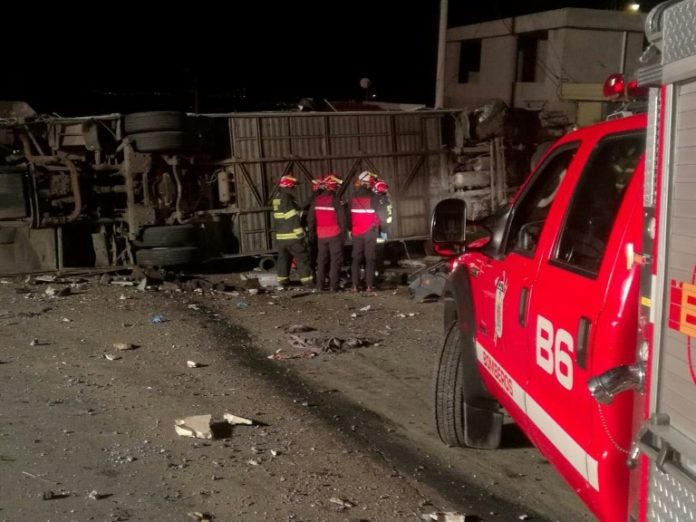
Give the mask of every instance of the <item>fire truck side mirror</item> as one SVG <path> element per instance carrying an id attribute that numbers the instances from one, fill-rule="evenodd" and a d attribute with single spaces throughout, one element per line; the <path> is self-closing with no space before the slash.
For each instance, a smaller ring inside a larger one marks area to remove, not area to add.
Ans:
<path id="1" fill-rule="evenodd" d="M 438 202 L 434 210 L 431 223 L 431 240 L 434 245 L 446 245 L 454 247 L 459 247 L 465 245 L 466 241 L 466 204 L 464 200 L 451 198 Z"/>

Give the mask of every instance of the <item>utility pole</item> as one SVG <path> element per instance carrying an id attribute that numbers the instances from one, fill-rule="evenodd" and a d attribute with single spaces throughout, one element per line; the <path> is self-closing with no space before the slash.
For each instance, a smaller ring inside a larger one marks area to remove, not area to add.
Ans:
<path id="1" fill-rule="evenodd" d="M 436 74 L 435 97 L 435 108 L 439 109 L 443 108 L 444 104 L 445 76 L 446 38 L 448 11 L 448 0 L 440 0 L 440 13 L 438 39 L 437 70 Z"/>

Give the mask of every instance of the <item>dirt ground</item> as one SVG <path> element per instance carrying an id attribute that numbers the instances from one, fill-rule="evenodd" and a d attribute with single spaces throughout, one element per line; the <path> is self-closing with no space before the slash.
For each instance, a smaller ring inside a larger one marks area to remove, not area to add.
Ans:
<path id="1" fill-rule="evenodd" d="M 512 425 L 507 426 L 503 448 L 490 452 L 444 447 L 433 432 L 430 417 L 430 381 L 435 353 L 441 339 L 441 304 L 415 304 L 403 286 L 369 295 L 311 293 L 289 290 L 279 292 L 249 291 L 236 274 L 207 276 L 208 281 L 227 281 L 227 291 L 181 290 L 173 283 L 145 291 L 101 283 L 93 277 L 73 287 L 70 295 L 49 297 L 46 288 L 61 289 L 67 284 L 36 284 L 34 280 L 4 279 L 0 289 L 0 521 L 40 521 L 196 520 L 189 513 L 211 513 L 216 521 L 384 521 L 421 520 L 424 513 L 449 509 L 470 515 L 468 520 L 591 520 L 591 516 L 548 464 Z M 221 417 L 228 412 L 255 420 L 255 426 L 235 426 L 230 436 L 218 441 L 187 438 L 175 434 L 174 419 L 203 414 Z M 343 340 L 367 339 L 371 344 L 332 353 L 310 351 L 333 337 Z M 295 324 L 316 329 L 291 335 L 286 329 Z M 135 349 L 119 352 L 113 343 L 133 344 Z M 203 366 L 189 369 L 189 359 Z"/>

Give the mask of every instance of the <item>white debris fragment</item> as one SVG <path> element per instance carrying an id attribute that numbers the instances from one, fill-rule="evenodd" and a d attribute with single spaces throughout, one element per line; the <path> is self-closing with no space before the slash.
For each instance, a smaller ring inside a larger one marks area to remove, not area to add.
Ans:
<path id="1" fill-rule="evenodd" d="M 189 304 L 187 307 L 187 308 L 195 311 L 199 311 L 200 309 L 200 307 L 196 304 Z"/>
<path id="2" fill-rule="evenodd" d="M 116 281 L 111 281 L 110 284 L 113 285 L 124 287 L 129 286 L 135 286 L 135 284 L 133 281 L 123 280 L 114 280 Z"/>
<path id="3" fill-rule="evenodd" d="M 230 424 L 235 425 L 253 425 L 254 421 L 250 419 L 234 415 L 235 414 L 225 413 L 223 416 L 224 420 Z"/>
<path id="4" fill-rule="evenodd" d="M 191 512 L 187 514 L 187 515 L 198 522 L 211 522 L 214 520 L 214 516 L 212 514 L 203 512 Z"/>
<path id="5" fill-rule="evenodd" d="M 187 367 L 190 368 L 197 368 L 202 367 L 202 364 L 195 361 L 189 360 L 187 362 Z"/>
<path id="6" fill-rule="evenodd" d="M 45 291 L 46 296 L 53 298 L 56 297 L 62 297 L 70 295 L 71 291 L 70 287 L 65 287 L 58 290 L 52 287 L 53 286 L 48 286 Z"/>
<path id="7" fill-rule="evenodd" d="M 371 309 L 371 305 L 367 305 L 361 308 L 360 309 L 361 312 L 366 312 L 370 310 Z"/>
<path id="8" fill-rule="evenodd" d="M 73 322 L 72 321 L 72 320 L 66 317 L 64 317 L 63 319 L 62 317 L 62 322 L 67 323 Z"/>
<path id="9" fill-rule="evenodd" d="M 208 439 L 212 439 L 213 435 L 211 427 L 212 414 L 191 416 L 175 420 L 175 430 L 178 435 L 195 438 Z"/>
<path id="10" fill-rule="evenodd" d="M 280 455 L 281 453 L 281 451 L 275 449 L 271 449 L 270 452 L 273 457 L 276 457 Z"/>
<path id="11" fill-rule="evenodd" d="M 39 338 L 33 338 L 30 342 L 29 344 L 31 347 L 38 346 L 40 343 L 38 339 Z"/>
<path id="12" fill-rule="evenodd" d="M 128 343 L 120 342 L 116 342 L 118 343 L 113 343 L 113 348 L 119 351 L 126 351 L 135 349 L 136 346 L 132 344 Z"/>
<path id="13" fill-rule="evenodd" d="M 108 360 L 111 361 L 115 361 L 121 359 L 121 357 L 120 356 L 107 353 L 104 353 L 103 357 Z"/>
<path id="14" fill-rule="evenodd" d="M 119 297 L 119 300 L 126 300 L 130 298 L 131 297 L 127 297 L 125 294 L 121 294 Z"/>
<path id="15" fill-rule="evenodd" d="M 442 514 L 445 518 L 439 518 L 444 522 L 465 522 L 466 520 L 466 515 L 459 513 L 450 512 L 446 512 Z"/>
<path id="16" fill-rule="evenodd" d="M 92 500 L 99 500 L 108 496 L 100 493 L 96 490 L 92 490 L 88 495 L 88 498 Z"/>
<path id="17" fill-rule="evenodd" d="M 421 515 L 421 519 L 424 521 L 449 522 L 467 522 L 467 515 L 456 512 L 432 512 Z M 470 517 L 470 519 L 479 520 L 479 517 Z"/>
<path id="18" fill-rule="evenodd" d="M 532 517 L 530 515 L 526 514 L 523 514 L 518 517 L 521 520 L 530 520 Z"/>
<path id="19" fill-rule="evenodd" d="M 356 507 L 354 506 L 356 505 L 349 501 L 342 499 L 338 497 L 330 497 L 329 502 L 336 504 L 342 507 L 343 508 L 349 508 Z"/>
<path id="20" fill-rule="evenodd" d="M 254 459 L 249 459 L 246 463 L 252 466 L 259 466 L 260 464 L 260 462 L 258 460 Z"/>
<path id="21" fill-rule="evenodd" d="M 352 313 L 350 317 L 353 318 L 357 318 L 357 313 Z"/>

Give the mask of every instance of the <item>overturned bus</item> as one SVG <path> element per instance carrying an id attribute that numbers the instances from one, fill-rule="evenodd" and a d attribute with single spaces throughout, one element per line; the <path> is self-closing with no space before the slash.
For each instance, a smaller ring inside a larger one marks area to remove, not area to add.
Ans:
<path id="1" fill-rule="evenodd" d="M 37 116 L 25 103 L 0 103 L 0 273 L 22 273 L 71 267 L 170 266 L 236 256 L 271 256 L 274 251 L 273 226 L 270 203 L 280 176 L 291 171 L 300 179 L 300 191 L 308 198 L 312 179 L 332 171 L 345 180 L 342 188 L 348 198 L 354 177 L 363 170 L 375 171 L 390 184 L 396 221 L 389 240 L 427 239 L 432 205 L 455 187 L 461 197 L 469 197 L 468 188 L 455 184 L 451 175 L 460 119 L 455 111 L 446 110 L 195 114 L 166 111 L 79 117 Z M 493 210 L 502 202 L 505 170 L 497 167 L 484 176 L 484 186 L 475 187 L 475 197 L 491 200 L 488 206 Z"/>

